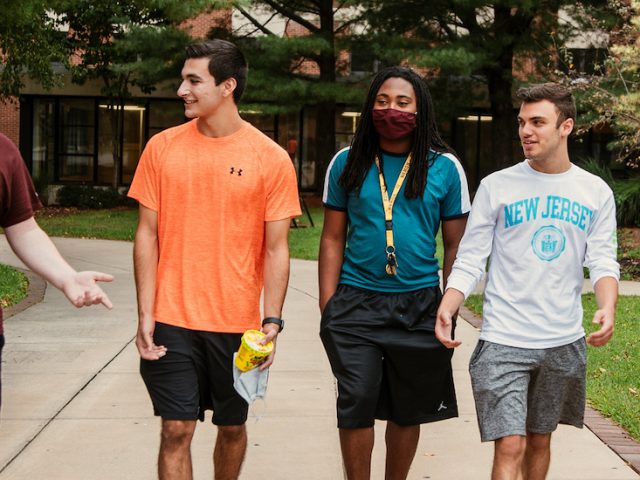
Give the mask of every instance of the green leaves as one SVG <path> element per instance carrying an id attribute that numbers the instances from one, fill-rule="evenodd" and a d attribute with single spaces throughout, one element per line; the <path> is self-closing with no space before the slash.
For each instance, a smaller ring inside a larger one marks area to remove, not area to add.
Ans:
<path id="1" fill-rule="evenodd" d="M 49 88 L 57 84 L 59 79 L 54 71 L 53 64 L 64 61 L 65 55 L 61 43 L 61 35 L 56 29 L 57 23 L 55 17 L 51 15 L 46 1 L 32 0 L 21 1 L 18 9 L 13 1 L 3 0 L 0 4 L 0 50 L 3 54 L 3 64 L 0 70 L 0 99 L 4 100 L 8 97 L 17 95 L 24 84 L 24 76 L 30 77 L 41 83 L 45 88 Z"/>
<path id="2" fill-rule="evenodd" d="M 607 147 L 616 152 L 618 160 L 632 171 L 640 166 L 640 46 L 636 41 L 640 31 L 640 1 L 634 0 L 628 5 L 612 0 L 608 2 L 609 10 L 617 13 L 618 24 L 611 30 L 612 44 L 605 49 L 607 54 L 595 74 L 587 75 L 574 66 L 570 56 L 565 56 L 565 63 L 568 67 L 568 73 L 558 72 L 560 78 L 570 86 L 576 97 L 580 114 L 578 118 L 578 134 L 583 133 L 594 127 L 609 125 L 614 131 L 616 138 Z M 613 15 L 604 18 L 599 26 L 604 29 L 611 26 Z"/>
<path id="3" fill-rule="evenodd" d="M 167 78 L 177 76 L 176 57 L 182 58 L 183 47 L 192 40 L 179 27 L 181 22 L 210 7 L 211 2 L 204 0 L 140 0 L 126 1 L 118 0 L 98 2 L 91 0 L 22 0 L 18 9 L 13 1 L 4 0 L 0 2 L 3 13 L 0 17 L 0 51 L 4 52 L 3 66 L 0 70 L 0 98 L 18 95 L 26 77 L 31 77 L 47 89 L 62 82 L 56 65 L 65 64 L 74 82 L 83 83 L 91 78 L 101 79 L 104 85 L 103 93 L 108 96 L 129 97 L 129 86 L 138 86 L 145 92 L 153 91 L 155 83 Z"/>
<path id="4" fill-rule="evenodd" d="M 61 19 L 69 24 L 70 30 L 66 45 L 71 61 L 68 65 L 75 82 L 82 83 L 91 77 L 103 80 L 103 94 L 110 97 L 125 98 L 130 96 L 130 88 L 136 86 L 146 93 L 153 91 L 158 82 L 177 75 L 184 46 L 191 41 L 188 34 L 178 28 L 180 22 L 203 8 L 207 2 L 199 1 L 155 0 L 118 1 L 97 3 L 91 0 L 64 0 L 60 12 Z"/>

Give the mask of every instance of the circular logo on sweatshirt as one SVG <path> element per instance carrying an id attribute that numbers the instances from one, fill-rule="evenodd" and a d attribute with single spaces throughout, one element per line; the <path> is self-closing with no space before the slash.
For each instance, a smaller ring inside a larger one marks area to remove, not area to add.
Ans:
<path id="1" fill-rule="evenodd" d="M 542 227 L 536 231 L 531 242 L 533 250 L 537 257 L 545 261 L 552 261 L 561 255 L 564 250 L 566 242 L 566 239 L 562 231 L 557 227 L 549 225 Z"/>

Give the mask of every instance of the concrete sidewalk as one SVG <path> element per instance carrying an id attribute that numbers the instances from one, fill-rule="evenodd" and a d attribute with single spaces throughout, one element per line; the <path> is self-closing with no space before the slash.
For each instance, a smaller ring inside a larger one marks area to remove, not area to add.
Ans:
<path id="1" fill-rule="evenodd" d="M 116 307 L 110 312 L 100 307 L 77 310 L 68 305 L 63 296 L 52 287 L 47 288 L 43 301 L 5 321 L 6 344 L 3 356 L 3 401 L 0 428 L 0 479 L 93 480 L 154 479 L 160 421 L 153 416 L 150 402 L 138 372 L 138 355 L 132 342 L 136 328 L 136 310 L 131 258 L 132 243 L 69 239 L 54 239 L 64 256 L 78 269 L 93 269 L 115 274 L 116 282 L 105 287 Z M 272 479 L 337 480 L 343 477 L 335 417 L 335 385 L 318 336 L 316 263 L 294 260 L 284 316 L 288 326 L 279 341 L 276 363 L 271 370 L 267 402 L 254 407 L 248 423 L 249 446 L 242 479 Z M 457 334 L 464 342 L 453 357 L 460 410 L 460 418 L 423 426 L 421 440 L 409 479 L 477 480 L 489 477 L 493 445 L 480 443 L 467 370 L 468 359 L 477 339 L 477 329 L 462 321 Z M 639 479 L 638 475 L 590 431 L 561 427 L 554 436 L 552 466 L 548 479 L 600 480 Z M 197 428 L 193 447 L 194 479 L 212 479 L 211 453 L 216 431 L 208 421 Z M 372 479 L 384 478 L 384 424 L 378 424 Z M 10 251 L 4 238 L 0 236 L 0 262 L 21 266 Z"/>

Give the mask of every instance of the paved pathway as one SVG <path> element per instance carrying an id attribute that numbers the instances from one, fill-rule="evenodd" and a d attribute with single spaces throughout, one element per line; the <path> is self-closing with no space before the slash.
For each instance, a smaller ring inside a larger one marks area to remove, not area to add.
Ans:
<path id="1" fill-rule="evenodd" d="M 3 402 L 0 429 L 0 480 L 116 480 L 154 478 L 159 427 L 138 372 L 138 357 L 132 342 L 136 327 L 136 312 L 131 260 L 131 243 L 69 239 L 55 239 L 57 246 L 77 269 L 98 269 L 114 274 L 118 280 L 106 287 L 116 307 L 110 312 L 101 308 L 75 310 L 68 306 L 63 296 L 53 288 L 47 288 L 43 301 L 9 318 L 5 324 L 7 341 L 3 357 Z M 267 402 L 253 407 L 249 423 L 249 450 L 241 479 L 274 479 L 337 480 L 344 479 L 335 424 L 335 386 L 318 335 L 316 262 L 293 261 L 285 314 L 288 325 L 280 340 L 277 360 L 271 372 Z M 478 333 L 472 325 L 461 321 L 459 335 L 464 342 L 453 357 L 460 408 L 460 418 L 424 426 L 410 479 L 474 480 L 488 478 L 492 453 L 492 445 L 479 442 L 466 365 Z M 561 428 L 554 436 L 552 468 L 548 479 L 579 480 L 640 480 L 640 476 L 588 429 Z M 208 422 L 198 426 L 193 447 L 195 479 L 212 479 L 210 455 L 216 431 Z M 379 423 L 372 479 L 383 478 L 383 424 Z M 20 266 L 0 236 L 0 262 Z"/>

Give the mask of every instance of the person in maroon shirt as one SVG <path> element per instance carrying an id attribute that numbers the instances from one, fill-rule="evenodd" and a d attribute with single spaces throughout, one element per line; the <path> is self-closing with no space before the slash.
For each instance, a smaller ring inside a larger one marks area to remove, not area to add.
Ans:
<path id="1" fill-rule="evenodd" d="M 66 262 L 48 236 L 38 225 L 33 217 L 34 211 L 42 206 L 39 200 L 28 171 L 18 149 L 6 136 L 0 134 L 0 225 L 3 229 L 12 250 L 27 267 L 60 290 L 75 307 L 102 304 L 111 310 L 112 303 L 96 282 L 101 281 L 113 281 L 113 276 L 104 273 L 91 271 L 77 272 Z M 5 342 L 2 321 L 2 311 L 0 307 L 0 369 L 2 350 Z M 1 376 L 0 378 L 0 406 L 1 404 Z"/>

